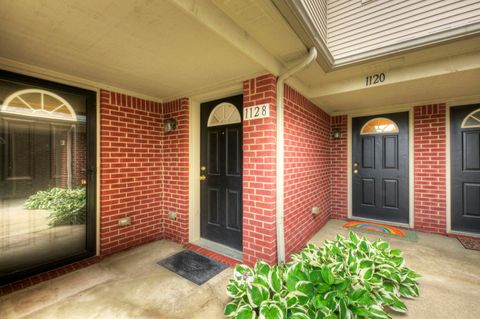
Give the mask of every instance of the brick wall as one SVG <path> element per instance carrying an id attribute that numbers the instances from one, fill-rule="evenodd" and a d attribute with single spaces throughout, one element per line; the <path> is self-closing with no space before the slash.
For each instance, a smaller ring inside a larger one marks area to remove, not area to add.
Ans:
<path id="1" fill-rule="evenodd" d="M 297 251 L 323 226 L 330 217 L 331 209 L 330 179 L 331 173 L 330 168 L 331 164 L 330 151 L 330 116 L 297 92 L 285 85 L 284 103 L 285 107 L 285 174 L 284 178 L 285 192 L 285 242 L 287 259 L 292 252 Z M 315 206 L 320 207 L 319 215 L 314 216 L 311 209 Z"/>
<path id="2" fill-rule="evenodd" d="M 272 75 L 266 75 L 243 82 L 243 99 L 244 107 L 266 103 L 270 104 L 270 117 L 265 119 L 258 119 L 243 122 L 243 256 L 243 263 L 252 264 L 257 260 L 263 260 L 270 263 L 276 263 L 275 198 L 275 177 L 276 146 L 275 142 L 276 134 L 275 94 L 276 78 Z"/>
<path id="3" fill-rule="evenodd" d="M 163 104 L 163 119 L 174 118 L 177 120 L 177 127 L 173 132 L 164 133 L 162 148 L 163 182 L 162 208 L 163 228 L 164 234 L 166 238 L 182 243 L 188 242 L 188 223 L 189 219 L 188 215 L 189 203 L 189 99 L 184 98 Z M 167 217 L 169 212 L 176 212 L 176 219 L 172 220 Z"/>
<path id="4" fill-rule="evenodd" d="M 161 104 L 136 98 L 117 93 L 102 90 L 100 105 L 100 124 L 101 146 L 100 150 L 101 166 L 100 215 L 100 255 L 106 255 L 162 237 L 161 206 L 162 180 L 162 160 L 161 155 L 162 127 Z M 130 216 L 133 222 L 130 226 L 122 227 L 117 226 L 118 218 Z"/>
<path id="5" fill-rule="evenodd" d="M 426 232 L 441 233 L 446 233 L 446 108 L 445 104 L 430 105 L 418 106 L 414 108 L 414 219 L 415 229 Z"/>
<path id="6" fill-rule="evenodd" d="M 348 155 L 347 145 L 348 133 L 347 128 L 348 122 L 346 114 L 339 116 L 335 116 L 331 118 L 331 126 L 332 130 L 339 130 L 341 135 L 339 139 L 331 139 L 331 174 L 331 218 L 340 219 L 347 219 L 348 213 L 348 209 L 347 205 L 348 201 L 347 183 L 348 179 L 348 166 L 347 159 Z"/>

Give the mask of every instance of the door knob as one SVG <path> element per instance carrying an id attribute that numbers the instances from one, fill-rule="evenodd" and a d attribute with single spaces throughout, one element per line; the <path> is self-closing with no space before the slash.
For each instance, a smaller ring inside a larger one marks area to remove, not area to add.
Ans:
<path id="1" fill-rule="evenodd" d="M 200 178 L 201 181 L 206 180 L 206 176 L 205 175 L 201 175 Z"/>

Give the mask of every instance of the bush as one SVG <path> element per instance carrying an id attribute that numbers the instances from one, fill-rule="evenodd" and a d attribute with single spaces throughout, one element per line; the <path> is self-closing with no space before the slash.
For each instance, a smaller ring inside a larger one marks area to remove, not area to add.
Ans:
<path id="1" fill-rule="evenodd" d="M 234 274 L 227 287 L 227 293 L 232 299 L 225 307 L 224 316 L 240 319 L 281 319 L 286 318 L 290 319 L 379 318 L 391 318 L 387 312 L 388 308 L 397 312 L 406 312 L 407 308 L 399 297 L 412 298 L 419 296 L 417 279 L 419 275 L 405 266 L 401 251 L 390 248 L 389 243 L 379 240 L 370 243 L 365 237 L 360 238 L 351 231 L 348 238 L 338 235 L 335 241 L 325 241 L 322 247 L 310 244 L 299 253 L 292 255 L 292 262 L 286 265 L 270 266 L 263 262 L 258 262 L 253 269 L 243 265 L 237 265 Z"/>
<path id="2" fill-rule="evenodd" d="M 42 209 L 49 210 L 48 223 L 50 226 L 54 226 L 78 224 L 85 224 L 86 218 L 86 188 L 69 189 L 57 188 L 53 188 L 47 191 L 40 191 L 28 198 L 25 203 L 25 207 L 28 209 Z"/>

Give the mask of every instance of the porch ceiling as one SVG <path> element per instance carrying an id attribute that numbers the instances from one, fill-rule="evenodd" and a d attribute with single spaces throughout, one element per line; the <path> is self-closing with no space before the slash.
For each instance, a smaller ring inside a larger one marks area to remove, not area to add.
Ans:
<path id="1" fill-rule="evenodd" d="M 151 1 L 145 0 L 127 1 L 105 0 L 40 1 L 20 0 L 11 1 L 0 0 L 0 57 L 17 61 L 120 88 L 126 89 L 159 99 L 185 94 L 192 91 L 250 76 L 255 73 L 261 72 L 265 69 L 205 26 L 169 1 Z"/>
<path id="2" fill-rule="evenodd" d="M 236 93 L 241 90 L 241 81 L 265 73 L 279 74 L 307 53 L 306 42 L 298 36 L 274 4 L 277 0 L 174 0 L 152 1 L 78 0 L 60 1 L 0 0 L 0 67 L 11 60 L 126 90 L 161 100 L 167 100 L 182 96 L 204 96 L 217 97 L 214 92 Z M 479 87 L 474 85 L 480 81 L 480 35 L 435 45 L 336 69 L 325 72 L 317 61 L 287 82 L 327 112 L 337 114 L 364 109 L 418 102 L 480 95 Z M 365 76 L 384 71 L 388 80 L 377 86 L 365 87 Z"/>

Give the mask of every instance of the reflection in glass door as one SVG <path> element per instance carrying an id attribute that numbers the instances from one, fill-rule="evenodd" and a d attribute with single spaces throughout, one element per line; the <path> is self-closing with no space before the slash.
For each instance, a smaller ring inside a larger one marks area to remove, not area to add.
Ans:
<path id="1" fill-rule="evenodd" d="M 7 72 L 0 71 L 0 284 L 10 282 L 43 271 L 94 255 L 95 251 L 95 92 L 44 81 Z"/>

